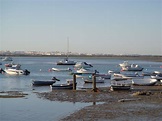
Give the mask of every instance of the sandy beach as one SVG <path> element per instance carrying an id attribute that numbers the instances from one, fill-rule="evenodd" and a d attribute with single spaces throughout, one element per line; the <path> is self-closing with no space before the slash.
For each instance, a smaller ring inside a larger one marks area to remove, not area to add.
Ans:
<path id="1" fill-rule="evenodd" d="M 131 120 L 136 121 L 158 121 L 162 120 L 162 86 L 153 86 L 149 87 L 141 86 L 136 86 L 131 89 L 132 90 L 126 91 L 112 91 L 111 92 L 109 88 L 99 88 L 96 93 L 91 90 L 75 90 L 77 91 L 70 90 L 54 91 L 50 92 L 38 93 L 38 97 L 53 101 L 59 101 L 80 102 L 92 102 L 92 105 L 75 112 L 68 116 L 61 119 L 61 121 L 105 121 L 112 120 L 119 121 L 117 120 L 123 121 L 127 121 Z"/>

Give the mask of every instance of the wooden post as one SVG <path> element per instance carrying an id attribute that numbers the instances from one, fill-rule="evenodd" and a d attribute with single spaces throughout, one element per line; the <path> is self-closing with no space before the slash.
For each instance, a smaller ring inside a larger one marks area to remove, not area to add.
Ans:
<path id="1" fill-rule="evenodd" d="M 95 93 L 97 91 L 96 86 L 96 77 L 97 76 L 93 75 L 92 76 L 93 81 L 92 79 L 93 83 L 93 87 L 92 88 Z"/>
<path id="2" fill-rule="evenodd" d="M 76 90 L 76 74 L 73 74 L 73 90 Z"/>

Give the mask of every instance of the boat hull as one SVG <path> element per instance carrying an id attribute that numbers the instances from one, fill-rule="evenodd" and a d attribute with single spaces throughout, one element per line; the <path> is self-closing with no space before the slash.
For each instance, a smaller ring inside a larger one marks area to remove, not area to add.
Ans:
<path id="1" fill-rule="evenodd" d="M 138 86 L 152 86 L 156 84 L 157 82 L 157 80 L 155 79 L 147 78 L 149 79 L 145 78 L 147 79 L 134 79 L 132 80 L 132 84 Z"/>
<path id="2" fill-rule="evenodd" d="M 93 80 L 87 80 L 89 79 L 83 81 L 86 83 L 93 83 Z M 102 80 L 96 80 L 96 83 L 104 83 L 104 80 L 100 79 Z"/>
<path id="3" fill-rule="evenodd" d="M 73 89 L 73 84 L 56 84 L 54 85 L 50 85 L 50 86 L 52 90 L 56 90 L 61 89 L 61 90 L 68 89 L 70 90 Z"/>
<path id="4" fill-rule="evenodd" d="M 129 85 L 111 85 L 110 89 L 113 91 L 124 90 L 130 90 L 131 88 L 131 86 Z"/>
<path id="5" fill-rule="evenodd" d="M 35 86 L 48 86 L 53 84 L 54 83 L 56 82 L 54 81 L 37 81 L 33 80 L 32 85 Z"/>

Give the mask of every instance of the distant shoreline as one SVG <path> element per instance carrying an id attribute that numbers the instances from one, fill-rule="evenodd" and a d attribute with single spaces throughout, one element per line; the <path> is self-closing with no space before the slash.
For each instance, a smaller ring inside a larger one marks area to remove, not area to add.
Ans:
<path id="1" fill-rule="evenodd" d="M 162 56 L 158 55 L 69 55 L 70 58 L 78 57 L 79 58 L 84 58 L 82 57 L 87 58 L 97 58 L 95 57 L 99 58 L 102 58 L 115 59 L 132 60 L 145 60 L 149 61 L 162 62 Z M 2 57 L 8 56 L 15 57 L 58 57 L 62 58 L 67 56 L 65 55 L 0 55 L 0 59 Z"/>

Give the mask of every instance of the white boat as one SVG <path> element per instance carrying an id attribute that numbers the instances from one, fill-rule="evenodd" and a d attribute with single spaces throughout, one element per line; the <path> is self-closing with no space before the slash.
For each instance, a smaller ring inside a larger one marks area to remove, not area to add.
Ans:
<path id="1" fill-rule="evenodd" d="M 131 65 L 128 61 L 124 61 L 124 62 L 119 64 L 120 67 L 130 66 Z"/>
<path id="2" fill-rule="evenodd" d="M 100 73 L 96 70 L 94 70 L 82 68 L 78 70 L 75 72 L 85 74 L 89 74 Z"/>
<path id="3" fill-rule="evenodd" d="M 152 80 L 153 79 L 162 80 L 162 72 L 156 71 L 154 71 L 151 75 Z"/>
<path id="4" fill-rule="evenodd" d="M 120 73 L 120 71 L 118 70 L 110 70 L 109 69 L 108 74 Z"/>
<path id="5" fill-rule="evenodd" d="M 123 73 L 117 74 L 119 73 L 116 74 L 115 72 L 112 79 L 117 81 L 131 79 L 135 79 L 133 78 L 138 79 L 142 79 L 145 77 L 143 75 L 139 75 L 136 71 L 136 73 L 125 73 L 121 74 Z"/>
<path id="6" fill-rule="evenodd" d="M 6 74 L 13 75 L 29 75 L 31 73 L 29 71 L 25 69 L 25 70 L 13 68 L 7 68 L 4 70 Z"/>
<path id="7" fill-rule="evenodd" d="M 126 90 L 130 90 L 131 89 L 131 85 L 126 83 L 122 83 L 114 82 L 112 84 L 111 82 L 110 89 L 111 91 L 115 91 Z"/>
<path id="8" fill-rule="evenodd" d="M 77 62 L 74 66 L 74 68 L 89 68 L 94 67 L 92 65 L 85 62 Z"/>
<path id="9" fill-rule="evenodd" d="M 10 61 L 14 60 L 10 57 L 6 57 L 1 60 L 3 61 Z"/>
<path id="10" fill-rule="evenodd" d="M 77 73 L 76 76 L 76 78 L 87 78 L 93 75 L 91 74 L 81 73 Z"/>
<path id="11" fill-rule="evenodd" d="M 12 62 L 13 63 L 9 63 L 5 64 L 5 66 L 6 68 L 11 67 L 19 69 L 21 68 L 21 65 L 19 64 L 15 64 Z"/>
<path id="12" fill-rule="evenodd" d="M 63 60 L 58 61 L 57 64 L 58 65 L 75 65 L 77 63 L 75 61 L 69 60 L 69 37 L 68 40 L 68 44 L 66 45 L 68 45 L 67 49 L 68 47 L 67 53 L 67 57 Z"/>
<path id="13" fill-rule="evenodd" d="M 124 80 L 128 80 L 132 79 L 132 77 L 128 77 L 122 74 L 115 73 L 113 74 L 111 79 L 114 80 L 119 81 Z"/>
<path id="14" fill-rule="evenodd" d="M 158 82 L 156 81 L 158 80 L 149 78 L 145 78 L 143 79 L 133 79 L 132 82 L 133 85 L 142 86 L 152 86 L 156 84 Z"/>
<path id="15" fill-rule="evenodd" d="M 27 75 L 31 72 L 26 72 L 27 70 L 26 71 L 19 69 L 9 68 L 4 70 L 7 74 L 12 75 Z"/>
<path id="16" fill-rule="evenodd" d="M 59 72 L 62 71 L 60 72 L 65 71 L 72 71 L 72 69 L 68 68 L 52 68 L 52 71 L 57 71 Z"/>
<path id="17" fill-rule="evenodd" d="M 67 83 L 61 84 L 54 84 L 50 85 L 50 86 L 52 90 L 57 90 L 61 89 L 62 90 L 67 89 L 71 89 L 69 90 L 73 89 L 73 80 L 71 79 L 66 81 L 68 82 Z"/>
<path id="18" fill-rule="evenodd" d="M 104 83 L 104 79 L 102 78 L 97 78 L 96 76 L 96 83 Z M 93 80 L 91 79 L 85 79 L 84 82 L 87 83 L 93 83 Z"/>
<path id="19" fill-rule="evenodd" d="M 58 65 L 75 65 L 76 63 L 76 62 L 68 59 L 68 57 L 63 60 L 58 61 L 57 64 Z"/>
<path id="20" fill-rule="evenodd" d="M 142 67 L 136 64 L 132 64 L 129 66 L 122 66 L 122 70 L 125 71 L 142 71 L 144 69 Z"/>

